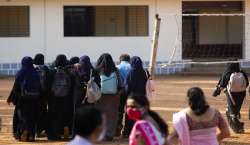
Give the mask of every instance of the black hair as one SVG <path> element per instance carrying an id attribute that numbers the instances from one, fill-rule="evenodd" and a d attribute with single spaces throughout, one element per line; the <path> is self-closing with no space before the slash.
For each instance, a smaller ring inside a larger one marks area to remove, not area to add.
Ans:
<path id="1" fill-rule="evenodd" d="M 55 66 L 58 67 L 65 67 L 68 63 L 67 57 L 65 55 L 61 54 L 57 56 L 55 62 Z"/>
<path id="2" fill-rule="evenodd" d="M 33 60 L 33 64 L 38 65 L 44 65 L 44 55 L 40 53 L 36 54 Z"/>
<path id="3" fill-rule="evenodd" d="M 119 59 L 121 60 L 119 61 L 125 61 L 130 62 L 130 56 L 127 54 L 122 54 Z"/>
<path id="4" fill-rule="evenodd" d="M 228 71 L 232 73 L 236 72 L 240 72 L 240 64 L 238 63 L 231 63 L 230 65 L 229 63 L 228 70 Z"/>
<path id="5" fill-rule="evenodd" d="M 113 60 L 112 56 L 110 54 L 106 53 L 105 53 L 103 54 L 99 57 L 99 58 L 97 62 L 96 69 L 99 73 L 105 74 L 106 76 L 110 76 L 110 74 L 116 71 L 117 71 L 117 69 Z"/>
<path id="6" fill-rule="evenodd" d="M 73 65 L 79 63 L 80 60 L 79 57 L 75 56 L 75 57 L 70 58 L 69 63 L 69 65 Z"/>
<path id="7" fill-rule="evenodd" d="M 101 126 L 103 122 L 102 113 L 101 111 L 93 107 L 88 107 L 85 106 L 81 107 L 76 110 L 75 119 L 75 133 L 83 137 L 89 137 L 97 127 Z"/>
<path id="8" fill-rule="evenodd" d="M 145 96 L 133 95 L 131 96 L 129 96 L 129 98 L 134 100 L 137 104 L 145 108 L 148 108 L 148 114 L 155 120 L 158 125 L 160 129 L 160 132 L 166 137 L 167 137 L 169 133 L 168 128 L 168 126 L 164 120 L 155 112 L 151 110 L 150 109 L 150 104 L 148 100 Z"/>
<path id="9" fill-rule="evenodd" d="M 206 101 L 205 98 L 205 96 L 201 88 L 197 87 L 192 87 L 194 88 L 190 88 L 187 93 L 188 101 L 189 101 L 189 105 L 192 110 L 195 114 L 195 115 L 200 116 L 206 112 L 209 108 L 209 106 Z"/>

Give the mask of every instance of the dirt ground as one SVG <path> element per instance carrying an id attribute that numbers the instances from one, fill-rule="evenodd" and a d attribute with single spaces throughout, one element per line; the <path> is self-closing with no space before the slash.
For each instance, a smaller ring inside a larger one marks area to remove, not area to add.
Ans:
<path id="1" fill-rule="evenodd" d="M 158 77 L 156 80 L 157 98 L 153 101 L 151 106 L 153 110 L 157 111 L 168 123 L 170 127 L 173 113 L 178 111 L 187 106 L 186 99 L 185 97 L 187 89 L 193 86 L 200 86 L 205 92 L 207 99 L 211 106 L 216 108 L 225 114 L 226 100 L 225 96 L 222 92 L 222 95 L 216 98 L 212 97 L 211 96 L 218 78 L 219 77 L 213 76 L 170 76 L 166 77 Z M 0 121 L 1 125 L 0 138 L 0 145 L 17 145 L 15 144 L 29 145 L 26 143 L 22 143 L 15 141 L 12 137 L 11 132 L 12 118 L 13 106 L 8 106 L 6 103 L 6 98 L 9 93 L 13 83 L 13 79 L 0 79 Z M 246 133 L 238 135 L 232 133 L 232 136 L 224 141 L 223 144 L 230 145 L 250 145 L 250 123 L 248 119 L 248 113 L 250 101 L 249 96 L 243 105 L 242 112 L 242 118 L 245 123 Z M 51 145 L 63 145 L 67 142 L 48 142 L 44 137 L 36 142 L 29 144 L 36 145 L 42 144 Z M 118 139 L 113 142 L 105 143 L 105 142 L 98 144 L 102 145 L 124 145 L 128 144 L 128 141 Z"/>

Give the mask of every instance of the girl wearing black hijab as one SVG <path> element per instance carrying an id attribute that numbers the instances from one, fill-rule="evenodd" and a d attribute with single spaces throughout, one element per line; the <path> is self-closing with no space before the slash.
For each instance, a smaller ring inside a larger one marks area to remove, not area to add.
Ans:
<path id="1" fill-rule="evenodd" d="M 132 68 L 127 78 L 128 90 L 128 94 L 134 95 L 138 96 L 136 95 L 142 96 L 146 96 L 146 83 L 148 79 L 149 74 L 148 71 L 143 68 L 143 64 L 141 58 L 137 56 L 133 56 L 131 60 L 131 64 Z"/>
<path id="2" fill-rule="evenodd" d="M 229 123 L 231 127 L 236 133 L 240 133 L 244 132 L 244 128 L 243 127 L 244 123 L 239 121 L 240 117 L 241 119 L 240 113 L 241 107 L 245 98 L 246 94 L 246 90 L 245 90 L 238 92 L 230 91 L 229 84 L 233 74 L 241 74 L 245 85 L 246 85 L 245 88 L 247 88 L 249 84 L 249 81 L 247 75 L 244 71 L 240 69 L 240 64 L 238 63 L 233 63 L 229 64 L 219 81 L 217 87 L 216 91 L 214 92 L 213 96 L 218 96 L 220 91 L 225 89 L 225 93 L 227 97 L 227 109 L 226 113 Z"/>
<path id="3" fill-rule="evenodd" d="M 24 141 L 34 141 L 35 139 L 35 131 L 37 119 L 37 115 L 38 101 L 40 97 L 41 89 L 39 81 L 39 77 L 38 73 L 33 66 L 33 61 L 31 57 L 24 57 L 22 60 L 22 66 L 18 73 L 17 73 L 13 88 L 7 100 L 9 104 L 11 103 L 15 105 L 15 108 L 13 120 L 13 132 L 14 136 L 17 140 Z"/>
<path id="4" fill-rule="evenodd" d="M 51 85 L 48 105 L 49 123 L 49 128 L 48 139 L 51 140 L 60 140 L 61 138 L 62 133 L 65 139 L 69 139 L 70 133 L 73 122 L 73 77 L 67 67 L 68 62 L 66 56 L 64 55 L 58 55 L 56 58 L 55 63 L 55 67 L 51 72 Z"/>
<path id="5" fill-rule="evenodd" d="M 122 85 L 120 75 L 110 54 L 106 53 L 102 54 L 104 55 L 101 55 L 97 62 L 97 64 L 96 68 L 101 78 L 101 84 L 102 96 L 100 100 L 96 103 L 96 106 L 105 113 L 108 119 L 106 124 L 107 126 L 107 133 L 105 139 L 108 141 L 112 141 L 115 135 L 117 127 L 118 117 L 118 113 L 120 97 L 120 90 L 122 89 Z M 105 85 L 106 82 L 107 84 L 110 80 L 114 80 L 115 78 L 116 84 L 115 88 L 116 92 L 109 93 L 105 93 L 105 86 L 111 86 L 109 85 Z"/>
<path id="6" fill-rule="evenodd" d="M 136 56 L 132 57 L 132 58 L 130 62 L 132 68 L 127 78 L 127 94 L 129 94 L 129 96 L 146 96 L 146 83 L 148 79 L 149 75 L 148 71 L 143 68 L 143 63 L 140 57 Z M 134 121 L 129 119 L 127 115 L 125 117 L 125 124 L 124 128 L 123 133 L 125 137 L 128 137 L 131 131 L 134 124 Z"/>
<path id="7" fill-rule="evenodd" d="M 75 78 L 74 81 L 74 101 L 75 107 L 77 108 L 81 106 L 85 98 L 86 94 L 87 84 L 90 79 L 90 77 L 94 77 L 94 80 L 96 84 L 100 87 L 100 77 L 98 73 L 93 67 L 91 63 L 90 58 L 87 56 L 81 56 L 80 59 L 79 63 L 75 65 L 73 73 Z M 92 76 L 90 76 L 91 74 L 92 71 Z"/>
<path id="8" fill-rule="evenodd" d="M 48 112 L 47 108 L 48 102 L 48 93 L 50 84 L 49 83 L 49 69 L 44 63 L 44 55 L 40 53 L 38 54 L 36 54 L 33 61 L 35 69 L 36 69 L 39 74 L 41 87 L 41 98 L 39 99 L 38 110 L 38 119 L 37 128 L 36 133 L 37 131 L 37 137 L 38 137 L 42 136 L 42 132 L 44 131 L 47 132 L 47 128 L 48 120 L 47 121 L 48 116 Z"/>

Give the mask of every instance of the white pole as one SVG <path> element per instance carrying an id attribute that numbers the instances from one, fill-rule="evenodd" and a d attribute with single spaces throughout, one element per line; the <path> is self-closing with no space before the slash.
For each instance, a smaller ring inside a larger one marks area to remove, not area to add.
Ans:
<path id="1" fill-rule="evenodd" d="M 153 37 L 152 47 L 151 51 L 151 55 L 149 67 L 149 72 L 151 76 L 152 79 L 154 79 L 155 75 L 155 70 L 156 60 L 158 45 L 158 40 L 159 36 L 160 28 L 161 19 L 160 19 L 158 14 L 156 14 L 155 25 Z"/>
<path id="2" fill-rule="evenodd" d="M 45 62 L 47 58 L 47 17 L 46 19 L 47 15 L 46 2 L 46 0 L 43 1 L 44 9 L 43 7 L 44 13 L 44 28 L 43 26 L 44 31 L 44 35 L 43 40 L 44 38 L 43 42 L 44 40 L 43 44 L 44 42 L 43 46 L 44 48 L 43 49 L 44 53 L 43 51 L 45 58 Z"/>

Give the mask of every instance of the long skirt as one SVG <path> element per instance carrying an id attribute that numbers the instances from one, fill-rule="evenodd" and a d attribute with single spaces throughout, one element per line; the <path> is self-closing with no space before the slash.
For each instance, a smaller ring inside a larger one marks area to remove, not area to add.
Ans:
<path id="1" fill-rule="evenodd" d="M 14 136 L 16 139 L 20 139 L 21 134 L 26 130 L 29 134 L 28 135 L 32 137 L 35 137 L 35 134 L 37 122 L 37 113 L 38 115 L 37 108 L 38 103 L 37 99 L 21 99 L 23 100 L 19 100 L 18 104 L 15 109 L 14 113 L 13 122 L 13 132 Z"/>
<path id="2" fill-rule="evenodd" d="M 118 95 L 102 95 L 101 99 L 96 103 L 96 107 L 98 108 L 105 113 L 107 119 L 106 124 L 107 129 L 106 136 L 109 137 L 113 138 L 115 135 L 117 127 L 118 118 L 119 112 L 120 96 Z"/>

